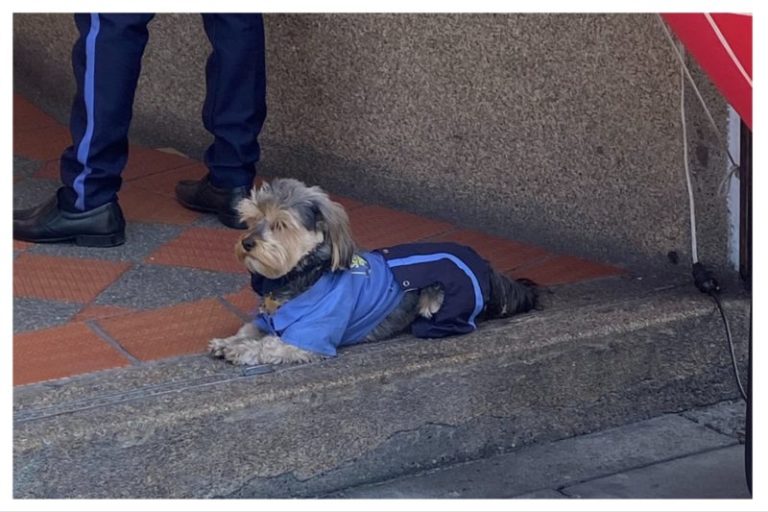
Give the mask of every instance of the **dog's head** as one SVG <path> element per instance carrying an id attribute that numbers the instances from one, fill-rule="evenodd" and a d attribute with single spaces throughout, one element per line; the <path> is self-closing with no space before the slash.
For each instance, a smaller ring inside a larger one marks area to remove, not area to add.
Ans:
<path id="1" fill-rule="evenodd" d="M 293 179 L 276 179 L 251 191 L 250 197 L 241 201 L 237 207 L 241 220 L 247 224 L 247 230 L 236 245 L 236 256 L 250 271 L 272 279 L 280 278 L 292 270 L 302 258 L 317 248 L 331 260 L 331 270 L 349 268 L 356 248 L 351 236 L 348 217 L 342 206 L 330 200 L 327 194 L 318 187 L 308 187 L 301 182 Z"/>

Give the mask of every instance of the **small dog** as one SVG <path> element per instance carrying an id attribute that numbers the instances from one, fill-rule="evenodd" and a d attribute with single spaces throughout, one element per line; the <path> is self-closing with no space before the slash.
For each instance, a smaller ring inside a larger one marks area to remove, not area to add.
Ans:
<path id="1" fill-rule="evenodd" d="M 359 252 L 352 238 L 348 218 L 343 208 L 318 187 L 309 187 L 294 179 L 276 179 L 252 190 L 250 197 L 239 202 L 238 211 L 248 228 L 235 247 L 236 258 L 250 271 L 253 290 L 262 297 L 260 311 L 253 322 L 246 323 L 234 336 L 210 340 L 210 353 L 236 364 L 250 365 L 310 362 L 335 355 L 338 346 L 391 338 L 409 329 L 417 337 L 434 338 L 470 332 L 475 329 L 477 320 L 501 318 L 528 311 L 537 305 L 536 285 L 527 280 L 512 280 L 497 272 L 471 248 L 454 243 L 421 243 L 400 245 L 368 252 Z"/>

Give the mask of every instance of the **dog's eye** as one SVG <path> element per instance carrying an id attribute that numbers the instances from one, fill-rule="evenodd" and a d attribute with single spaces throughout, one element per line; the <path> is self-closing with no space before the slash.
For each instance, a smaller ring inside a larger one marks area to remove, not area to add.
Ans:
<path id="1" fill-rule="evenodd" d="M 271 229 L 274 231 L 280 231 L 284 229 L 285 228 L 285 224 L 281 222 L 276 222 L 272 224 Z"/>

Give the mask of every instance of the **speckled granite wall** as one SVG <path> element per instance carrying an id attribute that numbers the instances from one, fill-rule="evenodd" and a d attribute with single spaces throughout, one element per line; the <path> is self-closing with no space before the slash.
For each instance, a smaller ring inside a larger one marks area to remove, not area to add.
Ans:
<path id="1" fill-rule="evenodd" d="M 684 185 L 679 104 L 679 66 L 654 15 L 623 14 L 333 15 L 267 14 L 269 116 L 261 139 L 264 147 L 261 173 L 294 176 L 341 193 L 443 218 L 502 235 L 616 263 L 662 270 L 670 266 L 667 251 L 678 251 L 682 262 L 689 258 L 688 211 Z M 174 146 L 198 158 L 210 139 L 200 123 L 200 110 L 204 91 L 203 68 L 209 47 L 198 15 L 160 14 L 153 22 L 135 109 L 134 138 L 154 146 Z M 14 15 L 14 87 L 58 116 L 66 116 L 73 89 L 69 56 L 76 33 L 70 15 Z M 721 267 L 726 263 L 725 201 L 715 193 L 725 169 L 724 156 L 690 89 L 688 95 L 691 160 L 697 179 L 700 257 Z M 695 75 L 719 124 L 726 129 L 726 106 L 697 68 Z"/>

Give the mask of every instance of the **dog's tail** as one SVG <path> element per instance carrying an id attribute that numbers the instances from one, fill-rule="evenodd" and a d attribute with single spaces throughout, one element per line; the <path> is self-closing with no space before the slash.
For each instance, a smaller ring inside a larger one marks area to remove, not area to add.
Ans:
<path id="1" fill-rule="evenodd" d="M 535 308 L 538 306 L 538 285 L 529 279 L 518 279 L 514 280 L 494 271 L 491 278 L 491 296 L 488 302 L 485 312 L 487 318 L 504 318 L 519 313 L 523 313 Z"/>

